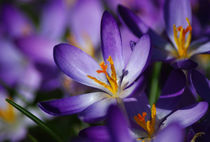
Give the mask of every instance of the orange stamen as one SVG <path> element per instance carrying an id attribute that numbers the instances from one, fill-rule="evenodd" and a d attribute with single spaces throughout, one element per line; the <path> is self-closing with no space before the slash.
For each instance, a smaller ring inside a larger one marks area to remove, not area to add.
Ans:
<path id="1" fill-rule="evenodd" d="M 178 54 L 179 58 L 187 58 L 188 56 L 187 52 L 188 50 L 189 44 L 190 46 L 192 32 L 192 28 L 191 26 L 188 18 L 186 18 L 186 19 L 188 23 L 188 25 L 186 29 L 185 30 L 182 26 L 176 27 L 176 25 L 173 25 L 174 39 L 176 45 L 178 50 Z M 178 35 L 178 31 L 179 33 L 179 38 Z"/>
<path id="2" fill-rule="evenodd" d="M 156 112 L 156 108 L 154 103 L 151 110 L 151 122 L 150 120 L 146 121 L 145 118 L 147 114 L 146 112 L 143 112 L 141 116 L 141 114 L 137 114 L 137 116 L 134 116 L 134 119 L 138 125 L 144 129 L 148 134 L 150 138 L 153 136 L 155 129 Z"/>
<path id="3" fill-rule="evenodd" d="M 110 63 L 111 69 L 111 76 L 109 75 L 107 71 L 108 65 L 107 65 L 103 62 L 100 63 L 101 70 L 97 70 L 96 72 L 100 74 L 100 73 L 104 73 L 107 79 L 109 84 L 107 84 L 101 81 L 96 78 L 89 75 L 86 76 L 91 79 L 97 83 L 108 89 L 113 95 L 113 97 L 119 97 L 116 95 L 118 90 L 117 78 L 116 71 L 114 65 L 114 63 L 110 55 L 109 58 L 106 60 Z"/>

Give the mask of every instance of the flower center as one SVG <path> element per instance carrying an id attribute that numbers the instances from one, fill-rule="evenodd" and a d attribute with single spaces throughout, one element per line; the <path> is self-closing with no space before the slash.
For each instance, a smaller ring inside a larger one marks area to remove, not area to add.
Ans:
<path id="1" fill-rule="evenodd" d="M 151 114 L 151 120 L 147 120 L 146 122 L 145 118 L 147 114 L 146 112 L 143 112 L 141 116 L 141 114 L 137 114 L 137 116 L 134 116 L 134 119 L 138 125 L 144 129 L 147 133 L 149 137 L 149 138 L 153 138 L 152 137 L 155 131 L 155 127 L 156 115 L 156 109 L 155 104 L 152 105 Z"/>
<path id="2" fill-rule="evenodd" d="M 177 50 L 179 58 L 186 58 L 188 57 L 187 52 L 189 46 L 191 41 L 192 29 L 192 27 L 191 26 L 188 18 L 186 18 L 188 25 L 186 29 L 185 30 L 182 26 L 176 27 L 175 23 L 173 26 L 174 38 L 175 43 L 177 47 L 178 51 Z M 179 31 L 179 36 L 178 34 Z"/>
<path id="3" fill-rule="evenodd" d="M 14 122 L 16 117 L 14 109 L 12 105 L 8 104 L 7 103 L 7 108 L 5 110 L 1 110 L 0 108 L 0 118 L 1 118 L 5 121 L 9 123 L 13 123 Z"/>
<path id="4" fill-rule="evenodd" d="M 107 84 L 101 81 L 96 78 L 89 75 L 86 76 L 102 86 L 108 89 L 113 95 L 113 97 L 119 97 L 117 96 L 118 88 L 117 78 L 116 71 L 114 65 L 114 63 L 110 55 L 109 58 L 107 60 L 109 63 L 111 67 L 111 76 L 109 75 L 107 71 L 108 65 L 103 62 L 100 63 L 101 70 L 99 70 L 95 71 L 99 74 L 102 73 L 104 73 L 107 79 L 109 84 Z"/>

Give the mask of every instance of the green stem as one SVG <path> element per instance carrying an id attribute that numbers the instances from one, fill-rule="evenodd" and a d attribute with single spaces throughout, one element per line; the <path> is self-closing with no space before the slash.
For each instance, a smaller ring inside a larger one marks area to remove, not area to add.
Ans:
<path id="1" fill-rule="evenodd" d="M 161 62 L 157 62 L 157 64 L 156 62 L 153 68 L 152 77 L 150 89 L 149 100 L 150 105 L 152 106 L 152 104 L 156 103 L 157 100 L 159 96 L 160 91 L 159 88 L 159 78 L 162 64 Z"/>

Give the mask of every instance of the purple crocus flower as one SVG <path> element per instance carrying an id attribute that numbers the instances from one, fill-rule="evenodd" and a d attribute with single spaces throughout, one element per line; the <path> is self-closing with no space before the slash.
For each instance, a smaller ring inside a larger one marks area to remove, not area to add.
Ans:
<path id="1" fill-rule="evenodd" d="M 125 116 L 123 114 L 118 107 L 114 106 L 110 106 L 107 113 L 107 126 L 96 126 L 88 128 L 85 129 L 80 132 L 80 136 L 86 138 L 87 140 L 94 141 L 115 142 L 132 142 L 136 141 L 147 142 L 151 141 L 158 142 L 169 142 L 167 141 L 175 142 L 179 142 L 183 141 L 184 136 L 184 132 L 182 126 L 177 122 L 170 123 L 168 126 L 162 129 L 155 133 L 155 135 L 149 138 L 143 138 L 139 135 L 142 135 L 142 130 L 140 126 L 139 127 L 137 131 L 131 131 L 131 128 L 130 128 Z"/>
<path id="2" fill-rule="evenodd" d="M 196 66 L 194 62 L 190 58 L 196 55 L 210 52 L 210 43 L 207 38 L 202 38 L 195 41 L 191 42 L 192 30 L 191 21 L 192 23 L 191 8 L 190 1 L 188 0 L 184 1 L 180 0 L 179 1 L 173 0 L 167 0 L 165 4 L 164 15 L 166 27 L 166 31 L 168 36 L 172 43 L 172 44 L 163 39 L 142 22 L 139 18 L 126 8 L 122 6 L 119 6 L 119 12 L 122 18 L 125 22 L 132 32 L 138 36 L 140 36 L 144 33 L 148 32 L 151 36 L 153 43 L 156 47 L 154 50 L 154 58 L 166 61 L 167 60 L 171 60 L 172 64 L 177 68 L 188 68 L 186 69 L 192 68 Z"/>
<path id="3" fill-rule="evenodd" d="M 69 26 L 71 33 L 69 40 L 70 44 L 80 48 L 87 53 L 92 56 L 94 55 L 94 50 L 98 47 L 100 40 L 100 26 L 101 18 L 103 13 L 103 9 L 101 1 L 95 0 L 79 0 L 75 2 L 73 7 L 69 10 Z"/>
<path id="4" fill-rule="evenodd" d="M 199 94 L 201 97 L 209 102 L 210 98 L 208 94 L 210 89 L 207 82 L 207 78 L 199 72 L 194 69 L 197 65 L 191 58 L 198 54 L 209 53 L 210 49 L 210 43 L 207 38 L 202 38 L 198 40 L 193 42 L 190 45 L 192 29 L 191 24 L 191 10 L 190 1 L 186 0 L 187 1 L 181 1 L 167 0 L 165 6 L 165 14 L 166 30 L 170 40 L 172 41 L 172 44 L 166 41 L 158 35 L 147 26 L 135 15 L 129 10 L 123 6 L 119 6 L 119 12 L 121 16 L 125 23 L 135 35 L 140 36 L 144 33 L 148 32 L 151 36 L 152 41 L 156 48 L 153 48 L 153 52 L 152 56 L 154 60 L 160 60 L 170 62 L 173 67 L 177 69 L 188 69 L 186 70 L 192 69 L 188 73 L 190 77 L 190 82 L 191 82 L 190 86 L 195 90 L 194 93 Z M 181 80 L 185 84 L 183 85 L 189 87 L 186 83 L 185 75 Z M 198 80 L 194 80 L 199 77 L 198 76 L 203 77 Z M 173 88 L 174 84 L 171 86 L 165 88 Z M 196 81 L 198 86 L 194 86 Z M 206 84 L 202 86 L 198 84 Z M 170 84 L 165 84 L 168 86 Z M 193 71 L 193 78 L 192 76 Z M 206 90 L 205 91 L 200 90 Z"/>
<path id="5" fill-rule="evenodd" d="M 122 51 L 122 43 L 119 29 L 117 24 L 114 18 L 108 12 L 104 12 L 102 19 L 101 29 L 102 47 L 102 51 L 104 60 L 99 66 L 96 61 L 80 49 L 68 44 L 60 44 L 54 47 L 54 58 L 57 65 L 62 71 L 74 80 L 85 85 L 99 89 L 99 91 L 71 97 L 55 100 L 43 102 L 39 104 L 40 108 L 46 112 L 53 115 L 66 115 L 70 114 L 79 113 L 80 117 L 85 121 L 89 121 L 104 117 L 107 109 L 110 104 L 115 103 L 120 103 L 122 99 L 128 97 L 134 89 L 139 82 L 139 80 L 135 82 L 139 76 L 144 70 L 147 64 L 149 58 L 150 48 L 150 39 L 148 35 L 145 35 L 140 38 L 130 56 L 130 58 L 127 64 L 124 64 L 123 56 Z"/>
<path id="6" fill-rule="evenodd" d="M 103 126 L 99 126 L 91 127 L 81 131 L 80 136 L 90 139 L 95 140 L 109 141 L 113 139 L 116 141 L 122 141 L 124 140 L 131 141 L 135 139 L 149 141 L 153 140 L 156 141 L 165 141 L 163 140 L 170 141 L 167 139 L 167 133 L 163 138 L 160 134 L 168 131 L 166 130 L 176 123 L 180 129 L 177 131 L 173 130 L 169 133 L 177 135 L 176 132 L 181 133 L 184 128 L 188 127 L 199 120 L 206 112 L 208 109 L 208 103 L 204 102 L 197 103 L 188 105 L 187 104 L 181 107 L 174 109 L 169 107 L 174 105 L 171 98 L 165 98 L 161 100 L 161 105 L 169 105 L 163 109 L 157 103 L 157 109 L 154 104 L 150 109 L 147 98 L 143 93 L 138 93 L 138 97 L 129 101 L 130 102 L 125 102 L 125 106 L 129 120 L 130 126 L 123 116 L 119 114 L 119 110 L 115 107 L 111 107 L 108 112 L 107 119 L 108 125 L 107 127 Z M 175 139 L 175 141 L 181 140 L 183 138 L 179 137 L 181 138 Z M 190 96 L 187 94 L 184 96 Z M 181 103 L 182 99 L 179 103 Z M 120 122 L 123 121 L 123 123 Z"/>
<path id="7" fill-rule="evenodd" d="M 66 28 L 67 16 L 67 7 L 65 1 L 61 0 L 52 0 L 54 1 L 49 0 L 42 8 L 43 8 L 42 10 L 40 22 L 40 30 L 39 35 L 41 35 L 50 39 L 57 40 L 61 39 L 64 34 Z"/>
<path id="8" fill-rule="evenodd" d="M 25 14 L 15 7 L 11 5 L 3 5 L 1 11 L 1 22 L 3 23 L 2 25 L 5 29 L 5 31 L 9 36 L 14 37 L 22 36 L 26 35 L 30 35 L 34 30 L 34 26 L 31 21 Z"/>

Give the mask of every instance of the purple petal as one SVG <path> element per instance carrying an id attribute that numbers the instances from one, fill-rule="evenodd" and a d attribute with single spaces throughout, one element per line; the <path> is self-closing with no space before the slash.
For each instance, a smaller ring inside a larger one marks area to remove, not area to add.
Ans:
<path id="1" fill-rule="evenodd" d="M 119 5 L 118 10 L 121 17 L 120 17 L 125 24 L 137 37 L 141 37 L 144 33 L 148 32 L 154 45 L 159 48 L 157 50 L 153 49 L 155 50 L 152 56 L 153 60 L 159 60 L 163 61 L 167 60 L 171 60 L 172 57 L 170 57 L 167 50 L 171 50 L 172 47 L 171 47 L 170 43 L 165 40 L 162 38 L 147 26 L 142 21 L 140 18 L 131 11 L 125 7 L 121 5 Z"/>
<path id="2" fill-rule="evenodd" d="M 50 1 L 45 5 L 43 6 L 42 17 L 41 15 L 40 26 L 40 34 L 51 39 L 55 39 L 62 38 L 63 35 L 65 31 L 66 17 L 66 8 L 64 2 L 65 1 L 59 0 L 52 0 L 54 1 Z"/>
<path id="3" fill-rule="evenodd" d="M 54 58 L 57 65 L 62 71 L 74 80 L 88 86 L 100 88 L 102 89 L 103 87 L 91 79 L 86 76 L 89 75 L 93 77 L 97 77 L 97 79 L 98 79 L 105 82 L 106 84 L 106 79 L 104 75 L 100 74 L 99 75 L 96 71 L 100 69 L 99 65 L 95 62 L 95 60 L 80 49 L 76 47 L 66 44 L 59 44 L 54 47 Z"/>
<path id="4" fill-rule="evenodd" d="M 191 9 L 190 0 L 167 0 L 165 4 L 164 15 L 166 27 L 166 29 L 168 36 L 172 42 L 176 45 L 174 41 L 173 25 L 175 24 L 178 28 L 178 26 L 183 26 L 183 28 L 186 28 L 188 25 L 186 18 L 188 18 L 191 24 L 192 18 L 191 13 Z"/>
<path id="5" fill-rule="evenodd" d="M 128 85 L 132 83 L 136 80 L 136 79 L 143 71 L 147 65 L 149 60 L 150 54 L 151 45 L 150 43 L 150 39 L 148 35 L 143 35 L 139 40 L 134 48 L 134 49 L 132 53 L 129 61 L 125 69 L 125 72 L 127 72 L 127 76 L 126 74 L 123 80 L 123 84 L 127 84 Z"/>
<path id="6" fill-rule="evenodd" d="M 40 87 L 40 89 L 47 91 L 55 89 L 61 86 L 60 77 L 61 73 L 60 75 L 58 68 L 54 65 L 50 65 L 42 63 L 36 63 L 35 65 L 37 70 L 41 73 L 42 79 L 42 83 Z M 49 71 L 50 69 L 50 73 Z"/>
<path id="7" fill-rule="evenodd" d="M 26 67 L 24 72 L 23 73 L 23 74 L 18 83 L 18 92 L 22 95 L 23 95 L 24 98 L 28 100 L 26 101 L 33 101 L 35 96 L 35 94 L 34 94 L 37 89 L 39 89 L 41 83 L 41 79 L 42 79 L 40 74 L 36 68 L 31 64 Z"/>
<path id="8" fill-rule="evenodd" d="M 164 124 L 167 125 L 170 123 L 175 121 L 176 122 L 180 122 L 181 126 L 184 127 L 184 128 L 189 126 L 196 122 L 201 118 L 202 118 L 208 109 L 208 103 L 206 102 L 200 102 L 192 106 L 183 108 L 183 109 L 178 110 L 173 113 L 168 117 L 167 118 L 165 122 L 164 120 Z"/>
<path id="9" fill-rule="evenodd" d="M 210 102 L 210 88 L 209 83 L 207 78 L 199 72 L 195 70 L 191 70 L 193 71 L 190 71 L 190 81 L 194 90 L 196 90 L 196 91 L 198 94 L 199 95 L 205 100 L 209 102 Z"/>
<path id="10" fill-rule="evenodd" d="M 35 62 L 44 63 L 52 65 L 56 65 L 54 64 L 53 55 L 53 48 L 57 43 L 56 41 L 50 40 L 45 37 L 44 37 L 33 35 L 29 36 L 27 36 L 19 38 L 16 40 L 16 44 L 21 51 L 30 59 Z"/>
<path id="11" fill-rule="evenodd" d="M 157 115 L 159 119 L 161 119 L 165 117 L 170 113 L 173 111 L 178 109 L 181 108 L 193 105 L 194 104 L 197 102 L 195 99 L 194 95 L 191 92 L 187 86 L 185 89 L 185 90 L 182 95 L 173 96 L 169 97 L 162 98 L 160 97 L 157 102 L 156 104 L 157 108 Z"/>
<path id="12" fill-rule="evenodd" d="M 159 35 L 152 30 L 150 29 L 148 32 L 151 38 L 151 40 L 153 44 L 156 47 L 152 49 L 152 56 L 153 60 L 157 60 L 164 61 L 172 60 L 173 58 L 170 54 L 174 49 L 170 43 Z"/>
<path id="13" fill-rule="evenodd" d="M 183 142 L 184 138 L 184 131 L 182 127 L 181 127 L 179 123 L 172 123 L 167 126 L 167 127 L 160 131 L 154 139 L 154 142 Z"/>
<path id="14" fill-rule="evenodd" d="M 140 20 L 142 19 L 138 19 L 140 18 L 136 16 L 132 11 L 125 7 L 121 5 L 118 6 L 118 11 L 120 15 L 120 16 L 123 21 L 129 28 L 137 37 L 141 37 L 142 35 L 143 34 L 147 32 L 149 28 Z"/>
<path id="15" fill-rule="evenodd" d="M 162 92 L 160 96 L 160 98 L 165 98 L 174 97 L 180 95 L 184 92 L 186 84 L 186 80 L 185 76 L 183 72 L 179 70 L 175 70 L 171 72 L 162 90 Z"/>
<path id="16" fill-rule="evenodd" d="M 107 117 L 107 127 L 109 131 L 111 138 L 113 142 L 133 142 L 134 140 L 129 132 L 129 126 L 125 116 L 123 114 L 117 106 L 110 106 L 109 110 L 108 108 Z"/>
<path id="17" fill-rule="evenodd" d="M 125 105 L 125 109 L 126 108 L 129 119 L 130 121 L 131 119 L 131 123 L 136 124 L 134 121 L 134 119 L 133 119 L 135 115 L 139 114 L 137 113 L 143 114 L 141 113 L 145 112 L 149 115 L 145 117 L 147 118 L 145 119 L 148 119 L 150 112 L 150 108 L 148 106 L 149 104 L 147 96 L 143 93 L 138 93 L 138 96 L 135 98 L 127 98 L 123 100 Z"/>
<path id="18" fill-rule="evenodd" d="M 98 101 L 99 101 L 104 98 L 105 94 L 102 92 L 98 92 L 94 93 L 91 93 L 75 96 L 70 97 L 61 99 L 54 100 L 42 102 L 39 103 L 39 107 L 44 111 L 49 114 L 58 116 L 63 115 L 68 115 L 78 113 L 84 110 L 89 106 Z"/>
<path id="19" fill-rule="evenodd" d="M 117 73 L 117 74 L 121 76 L 122 75 L 122 71 L 124 67 L 123 59 L 122 54 L 122 44 L 120 32 L 118 27 L 117 23 L 111 14 L 107 12 L 104 12 L 102 19 L 101 26 L 101 33 L 102 45 L 102 49 L 104 61 L 107 61 L 108 57 L 111 56 L 114 62 Z"/>
<path id="20" fill-rule="evenodd" d="M 79 115 L 80 119 L 86 122 L 91 123 L 97 121 L 103 120 L 105 117 L 108 109 L 111 104 L 115 104 L 117 100 L 109 98 L 106 98 L 93 104 L 86 109 L 82 112 Z"/>
<path id="21" fill-rule="evenodd" d="M 25 62 L 23 57 L 20 52 L 16 49 L 14 44 L 13 44 L 9 41 L 5 39 L 0 39 L 0 76 L 1 80 L 5 82 L 6 84 L 11 85 L 15 85 L 19 80 L 24 71 L 25 66 L 24 62 Z"/>
<path id="22" fill-rule="evenodd" d="M 6 29 L 6 30 L 10 36 L 15 37 L 20 36 L 27 35 L 31 34 L 34 30 L 34 28 L 31 21 L 27 18 L 25 14 L 23 13 L 18 9 L 17 9 L 11 5 L 4 5 L 1 13 L 3 20 L 2 18 L 3 25 Z"/>
<path id="23" fill-rule="evenodd" d="M 177 60 L 173 63 L 171 65 L 176 69 L 186 69 L 187 70 L 192 69 L 197 67 L 197 63 L 196 63 L 190 59 L 185 59 L 181 60 Z"/>
<path id="24" fill-rule="evenodd" d="M 206 43 L 201 45 L 191 52 L 191 56 L 193 56 L 199 54 L 210 54 L 210 42 L 208 42 Z"/>
<path id="25" fill-rule="evenodd" d="M 81 131 L 80 130 L 79 136 L 86 139 L 94 141 L 103 141 L 101 142 L 105 141 L 108 142 L 106 141 L 110 141 L 110 136 L 109 134 L 106 126 L 94 126 L 92 127 L 91 127 L 84 129 Z"/>
<path id="26" fill-rule="evenodd" d="M 138 37 L 135 36 L 126 26 L 122 26 L 120 30 L 121 32 L 122 39 L 123 53 L 124 64 L 127 65 L 128 61 L 129 61 L 130 57 L 135 45 L 136 45 L 137 40 L 138 42 Z"/>
<path id="27" fill-rule="evenodd" d="M 76 37 L 75 38 L 76 42 L 80 45 L 77 45 L 82 48 L 89 48 L 87 43 L 88 39 L 90 43 L 91 41 L 95 49 L 98 45 L 100 40 L 100 26 L 103 9 L 100 1 L 96 0 L 77 0 L 74 6 L 70 11 L 69 16 L 69 22 L 70 30 L 72 31 L 72 35 Z"/>

